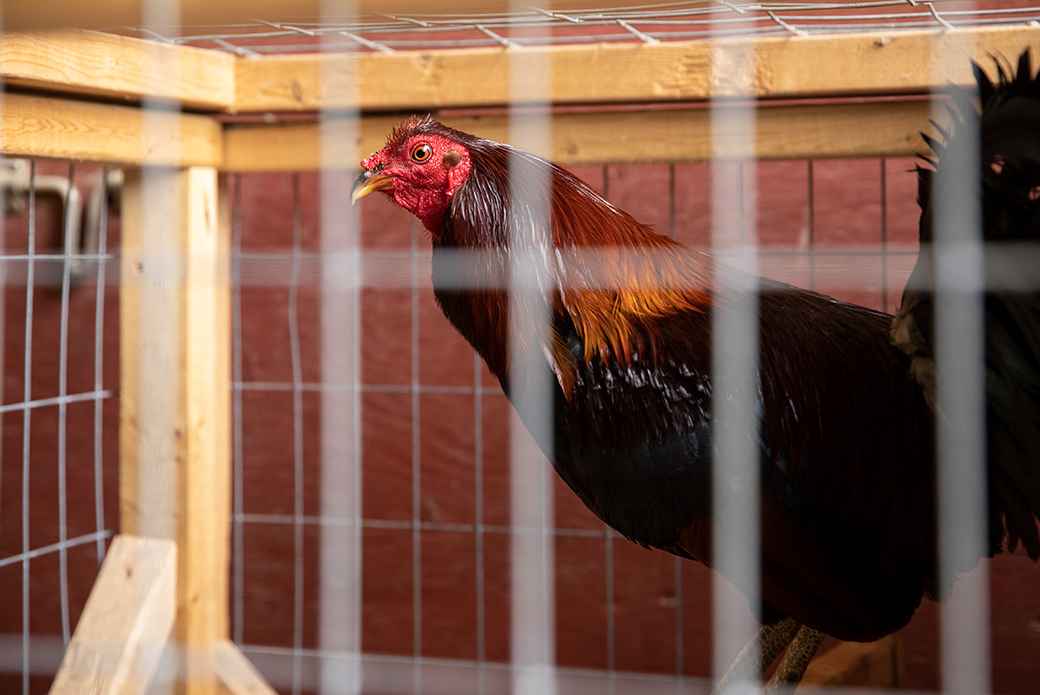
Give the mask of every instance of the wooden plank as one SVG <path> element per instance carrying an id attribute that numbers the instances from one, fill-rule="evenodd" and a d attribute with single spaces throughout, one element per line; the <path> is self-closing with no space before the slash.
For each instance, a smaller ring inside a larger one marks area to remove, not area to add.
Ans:
<path id="1" fill-rule="evenodd" d="M 9 85 L 135 102 L 147 97 L 181 103 L 185 108 L 221 111 L 231 108 L 234 95 L 234 56 L 229 53 L 157 42 L 82 30 L 14 32 L 0 34 L 0 77 Z"/>
<path id="2" fill-rule="evenodd" d="M 270 686 L 256 668 L 234 643 L 225 641 L 218 644 L 215 649 L 215 658 L 219 682 L 225 690 L 233 695 L 276 695 L 276 691 Z"/>
<path id="3" fill-rule="evenodd" d="M 897 635 L 890 635 L 880 640 L 869 643 L 844 642 L 816 657 L 811 661 L 798 691 L 811 690 L 815 687 L 836 685 L 887 688 L 898 687 L 901 667 L 899 639 Z"/>
<path id="4" fill-rule="evenodd" d="M 719 42 L 665 42 L 657 44 L 595 44 L 523 49 L 527 55 L 545 54 L 551 73 L 550 101 L 560 104 L 691 101 L 746 93 L 745 76 L 731 63 L 718 64 L 713 74 L 712 56 L 716 46 L 737 47 L 750 74 L 750 95 L 763 98 L 927 93 L 950 82 L 970 83 L 972 59 L 989 66 L 991 54 L 1015 57 L 1026 47 L 1040 43 L 1040 27 L 1014 27 L 768 38 Z M 509 50 L 498 48 L 384 53 L 320 54 L 242 58 L 237 61 L 235 109 L 240 112 L 287 111 L 312 111 L 324 108 L 358 108 L 366 111 L 389 110 L 419 111 L 452 107 L 503 106 L 509 104 Z"/>
<path id="5" fill-rule="evenodd" d="M 4 156 L 52 158 L 79 161 L 140 166 L 147 159 L 150 163 L 216 166 L 221 163 L 223 155 L 222 131 L 219 124 L 210 117 L 157 111 L 143 111 L 137 108 L 64 99 L 8 93 L 0 101 L 0 151 Z"/>
<path id="6" fill-rule="evenodd" d="M 722 140 L 719 156 L 770 159 L 901 156 L 927 151 L 919 132 L 928 128 L 930 101 L 917 100 L 864 103 L 770 106 L 759 109 L 757 146 L 737 136 Z M 549 158 L 562 165 L 687 161 L 705 161 L 713 157 L 708 109 L 669 109 L 653 111 L 628 111 L 555 114 L 552 118 L 552 150 Z M 319 126 L 315 123 L 279 125 L 229 125 L 225 131 L 226 154 L 225 169 L 231 171 L 313 170 L 321 167 Z M 506 116 L 444 117 L 444 124 L 501 142 L 509 137 Z M 362 118 L 360 125 L 360 152 L 367 154 L 380 148 L 398 117 L 375 116 Z M 356 168 L 357 162 L 343 162 L 343 168 Z"/>
<path id="7" fill-rule="evenodd" d="M 128 695 L 145 693 L 174 624 L 177 556 L 177 546 L 170 540 L 121 535 L 114 539 L 90 595 L 51 689 L 51 695 Z"/>
<path id="8" fill-rule="evenodd" d="M 176 539 L 179 548 L 176 641 L 183 649 L 178 671 L 188 693 L 216 693 L 214 645 L 227 638 L 230 482 L 230 227 L 223 181 L 212 167 L 128 171 L 123 191 L 121 319 L 121 524 L 129 531 Z"/>
<path id="9" fill-rule="evenodd" d="M 755 93 L 767 97 L 810 96 L 828 96 L 924 93 L 944 88 L 948 84 L 975 85 L 970 62 L 977 62 L 993 75 L 993 56 L 1003 56 L 1014 63 L 1023 50 L 1040 45 L 1040 27 L 1033 26 L 945 30 L 800 37 L 761 40 L 755 46 Z"/>
<path id="10" fill-rule="evenodd" d="M 5 0 L 0 6 L 3 26 L 10 29 L 53 28 L 71 26 L 98 28 L 141 25 L 141 3 L 137 0 L 92 0 L 88 2 L 40 2 L 36 0 Z M 269 21 L 300 21 L 300 17 L 317 17 L 325 6 L 317 0 L 205 0 L 180 0 L 180 25 L 223 25 L 250 22 L 259 17 Z M 431 10 L 430 0 L 354 0 L 352 4 L 359 15 L 382 13 L 401 14 L 429 14 Z M 509 0 L 440 0 L 436 6 L 437 13 L 500 13 L 509 11 L 513 7 Z M 567 0 L 567 9 L 630 6 L 631 0 Z"/>

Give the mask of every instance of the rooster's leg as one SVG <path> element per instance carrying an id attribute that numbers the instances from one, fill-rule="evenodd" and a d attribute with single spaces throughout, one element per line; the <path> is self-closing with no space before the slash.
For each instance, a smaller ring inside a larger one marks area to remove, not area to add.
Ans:
<path id="1" fill-rule="evenodd" d="M 801 680 L 809 664 L 823 640 L 825 635 L 821 632 L 803 625 L 795 637 L 766 688 L 766 692 L 775 692 L 780 685 L 797 685 Z"/>
<path id="2" fill-rule="evenodd" d="M 760 675 L 773 661 L 782 650 L 790 644 L 802 626 L 795 619 L 788 617 L 773 624 L 762 625 L 740 653 L 726 674 L 714 688 L 712 695 L 722 695 L 728 686 L 738 682 L 750 680 L 757 681 Z"/>

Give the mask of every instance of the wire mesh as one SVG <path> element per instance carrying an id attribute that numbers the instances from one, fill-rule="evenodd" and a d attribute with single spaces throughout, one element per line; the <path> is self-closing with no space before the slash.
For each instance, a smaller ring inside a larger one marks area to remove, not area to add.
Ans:
<path id="1" fill-rule="evenodd" d="M 5 160 L 3 249 L 0 258 L 4 337 L 3 437 L 0 464 L 0 584 L 5 590 L 4 608 L 0 609 L 0 691 L 26 694 L 46 691 L 77 622 L 118 519 L 116 491 L 118 411 L 115 400 L 118 379 L 117 338 L 118 293 L 107 284 L 106 266 L 115 260 L 108 250 L 108 174 L 95 167 Z M 88 191 L 97 218 L 83 217 L 80 189 Z M 80 225 L 90 227 L 90 244 L 84 244 Z"/>
<path id="2" fill-rule="evenodd" d="M 1025 26 L 1040 22 L 1040 6 L 1025 0 L 935 0 L 931 2 L 880 0 L 865 2 L 805 2 L 747 3 L 718 0 L 712 1 L 661 3 L 643 6 L 558 11 L 536 6 L 495 14 L 428 14 L 358 16 L 347 21 L 306 19 L 296 22 L 255 22 L 229 26 L 153 27 L 146 29 L 123 27 L 110 30 L 161 41 L 223 50 L 246 56 L 323 50 L 382 52 L 460 48 L 526 47 L 607 42 L 654 43 L 673 41 L 698 41 L 732 37 L 801 36 L 883 31 L 887 32 L 974 27 Z"/>

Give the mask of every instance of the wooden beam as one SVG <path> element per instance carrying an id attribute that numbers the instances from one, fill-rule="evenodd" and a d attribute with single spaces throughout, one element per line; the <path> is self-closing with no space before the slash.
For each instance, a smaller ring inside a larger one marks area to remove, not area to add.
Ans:
<path id="1" fill-rule="evenodd" d="M 585 104 L 692 101 L 742 94 L 745 78 L 738 66 L 728 65 L 713 72 L 712 56 L 716 46 L 744 46 L 743 66 L 750 71 L 750 95 L 760 99 L 927 93 L 950 82 L 971 83 L 971 59 L 991 66 L 991 54 L 1014 58 L 1025 48 L 1040 43 L 1039 27 L 1014 27 L 833 35 L 776 37 L 725 42 L 663 42 L 658 44 L 606 43 L 521 49 L 528 54 L 544 53 L 550 65 L 551 83 L 548 99 L 555 104 Z M 358 108 L 364 111 L 392 110 L 423 111 L 446 108 L 509 105 L 509 50 L 500 48 L 474 49 L 386 53 L 312 54 L 239 59 L 236 64 L 235 109 L 240 112 L 312 111 L 324 108 Z"/>
<path id="2" fill-rule="evenodd" d="M 137 166 L 147 161 L 157 164 L 219 166 L 223 156 L 221 125 L 209 117 L 157 111 L 145 111 L 132 107 L 8 93 L 0 101 L 0 150 L 4 156 L 46 158 Z"/>
<path id="3" fill-rule="evenodd" d="M 40 2 L 36 0 L 5 0 L 0 7 L 3 27 L 14 29 L 54 28 L 75 26 L 99 29 L 114 26 L 138 26 L 142 25 L 140 0 L 93 0 L 89 2 Z M 300 21 L 300 17 L 319 17 L 323 4 L 317 0 L 195 0 L 179 0 L 180 15 L 179 24 L 183 26 L 240 24 L 252 21 L 259 17 L 272 22 L 282 21 L 289 22 Z M 403 14 L 430 14 L 431 8 L 429 0 L 355 0 L 358 15 L 382 13 Z M 508 0 L 442 0 L 435 5 L 437 13 L 507 13 L 512 6 Z M 631 0 L 567 0 L 567 9 L 621 7 L 632 5 Z"/>
<path id="4" fill-rule="evenodd" d="M 276 691 L 270 686 L 256 668 L 234 643 L 225 641 L 216 646 L 215 650 L 218 679 L 223 688 L 232 695 L 276 695 Z"/>
<path id="5" fill-rule="evenodd" d="M 81 30 L 14 32 L 0 34 L 0 76 L 7 85 L 78 94 L 113 100 L 138 102 L 145 98 L 176 102 L 188 109 L 225 111 L 231 108 L 234 95 L 234 56 L 229 53 Z"/>
<path id="6" fill-rule="evenodd" d="M 930 102 L 924 100 L 848 103 L 763 107 L 757 113 L 758 144 L 736 138 L 724 139 L 716 156 L 772 159 L 901 156 L 927 151 L 919 131 L 928 128 Z M 686 161 L 705 161 L 711 159 L 710 112 L 705 108 L 555 114 L 552 118 L 552 148 L 549 158 L 562 165 Z M 314 123 L 275 125 L 235 125 L 225 127 L 225 170 L 232 171 L 312 170 L 320 168 L 320 127 Z M 499 141 L 508 140 L 508 124 L 506 116 L 446 117 L 442 122 L 455 128 Z M 380 148 L 398 117 L 373 116 L 360 119 L 360 149 L 365 155 Z M 343 162 L 343 168 L 356 168 L 358 162 Z"/>
<path id="7" fill-rule="evenodd" d="M 51 695 L 134 695 L 146 692 L 174 623 L 176 582 L 177 548 L 171 540 L 120 535 L 113 540 L 50 691 Z"/>
<path id="8" fill-rule="evenodd" d="M 215 645 L 227 638 L 230 476 L 230 228 L 222 179 L 212 167 L 194 167 L 179 169 L 129 170 L 124 183 L 122 223 L 120 477 L 121 523 L 126 532 L 176 539 L 179 548 L 176 638 L 182 656 L 179 672 L 188 693 L 216 693 Z"/>

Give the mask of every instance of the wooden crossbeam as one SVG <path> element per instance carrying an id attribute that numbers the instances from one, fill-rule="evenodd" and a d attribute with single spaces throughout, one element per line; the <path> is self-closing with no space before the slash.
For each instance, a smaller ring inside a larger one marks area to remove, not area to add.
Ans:
<path id="1" fill-rule="evenodd" d="M 233 107 L 234 87 L 234 55 L 225 52 L 175 45 L 77 29 L 0 33 L 0 75 L 7 85 L 75 94 L 121 101 L 139 101 L 144 98 L 176 101 L 188 109 L 225 111 Z"/>
<path id="2" fill-rule="evenodd" d="M 221 125 L 210 117 L 158 111 L 146 112 L 136 107 L 87 102 L 71 99 L 6 93 L 0 101 L 0 145 L 4 156 L 47 158 L 117 164 L 127 166 L 139 165 L 147 161 L 154 164 L 219 166 L 223 158 Z"/>
<path id="3" fill-rule="evenodd" d="M 569 45 L 521 49 L 528 55 L 543 54 L 549 63 L 550 87 L 546 98 L 556 105 L 691 101 L 746 94 L 760 99 L 927 93 L 950 82 L 965 84 L 972 82 L 970 60 L 989 65 L 991 55 L 1017 56 L 1025 48 L 1040 43 L 1039 27 L 1017 27 L 762 38 L 739 41 Z M 386 53 L 308 54 L 239 59 L 236 64 L 234 109 L 240 112 L 312 111 L 324 108 L 356 108 L 365 111 L 504 106 L 510 104 L 509 50 L 501 48 Z M 740 64 L 712 62 L 716 46 L 742 46 Z"/>
<path id="4" fill-rule="evenodd" d="M 80 30 L 23 32 L 0 35 L 0 78 L 11 85 L 97 98 L 138 101 L 147 98 L 175 101 L 187 109 L 223 112 L 299 112 L 347 108 L 365 111 L 388 111 L 507 106 L 510 102 L 509 64 L 514 51 L 498 48 L 360 53 L 324 53 L 239 57 L 223 52 Z M 759 99 L 877 95 L 924 94 L 949 82 L 969 84 L 971 59 L 989 66 L 992 56 L 1014 57 L 1027 47 L 1040 43 L 1040 27 L 1012 27 L 775 37 L 708 42 L 604 43 L 523 48 L 526 56 L 544 56 L 550 67 L 549 101 L 558 104 L 604 104 L 691 101 L 746 94 Z M 727 47 L 728 61 L 714 61 L 718 47 Z"/>
<path id="5" fill-rule="evenodd" d="M 122 0 L 93 0 L 87 3 L 68 2 L 50 3 L 33 0 L 5 0 L 0 8 L 3 26 L 13 28 L 51 28 L 73 26 L 97 28 L 141 25 L 141 2 Z M 182 26 L 239 24 L 254 21 L 258 16 L 272 22 L 280 21 L 294 22 L 303 17 L 318 17 L 322 10 L 336 6 L 314 0 L 193 0 L 179 0 L 179 22 Z M 431 12 L 430 0 L 352 0 L 351 4 L 359 15 L 383 13 L 400 14 L 427 14 Z M 436 5 L 436 11 L 442 13 L 501 13 L 511 10 L 510 0 L 446 0 Z M 631 5 L 631 0 L 567 0 L 568 9 L 585 8 L 623 7 Z"/>
<path id="6" fill-rule="evenodd" d="M 120 535 L 114 538 L 51 689 L 51 695 L 135 695 L 145 693 L 151 681 L 161 654 L 173 627 L 176 609 L 175 593 L 177 557 L 176 544 L 171 540 Z"/>
<path id="7" fill-rule="evenodd" d="M 927 150 L 919 132 L 928 126 L 930 102 L 926 100 L 891 102 L 769 106 L 757 110 L 757 141 L 725 137 L 713 145 L 710 127 L 710 112 L 705 108 L 555 114 L 551 120 L 551 159 L 563 165 L 687 161 L 706 161 L 714 157 L 756 157 L 760 159 L 907 156 Z M 320 126 L 314 123 L 276 125 L 236 125 L 225 128 L 225 170 L 239 172 L 254 171 L 313 170 L 322 167 Z M 508 119 L 504 116 L 461 117 L 443 117 L 444 124 L 497 141 L 508 140 Z M 360 119 L 360 151 L 365 155 L 382 147 L 387 134 L 400 117 L 373 116 Z M 357 162 L 342 162 L 344 168 L 357 167 Z"/>

